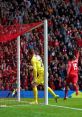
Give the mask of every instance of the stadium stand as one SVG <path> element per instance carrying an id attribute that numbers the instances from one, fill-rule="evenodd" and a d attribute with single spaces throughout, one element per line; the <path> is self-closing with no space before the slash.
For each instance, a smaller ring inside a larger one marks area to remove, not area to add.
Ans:
<path id="1" fill-rule="evenodd" d="M 45 0 L 0 0 L 0 28 L 13 24 L 18 24 L 18 23 L 22 24 L 26 24 L 30 23 L 44 20 L 46 18 L 50 21 L 49 24 L 49 74 L 49 86 L 54 90 L 61 90 L 64 88 L 66 75 L 66 67 L 68 59 L 68 51 L 72 49 L 75 50 L 77 47 L 74 40 L 78 38 L 78 41 L 82 40 L 82 4 L 81 0 L 49 0 L 51 1 Z M 43 57 L 43 31 L 41 28 L 33 31 L 25 35 L 21 36 L 21 89 L 28 90 L 32 90 L 31 83 L 33 76 L 32 72 L 29 68 L 28 70 L 28 66 L 31 63 L 27 60 L 29 59 L 28 50 L 30 48 L 35 48 L 40 51 L 41 56 Z M 16 83 L 16 66 L 17 68 L 16 61 L 16 40 L 3 44 L 5 43 L 0 43 L 0 90 L 13 90 L 13 85 L 15 81 Z M 79 69 L 79 87 L 82 91 L 82 48 L 80 48 Z M 42 86 L 39 86 L 39 89 L 42 90 Z M 73 90 L 72 86 L 69 88 Z"/>

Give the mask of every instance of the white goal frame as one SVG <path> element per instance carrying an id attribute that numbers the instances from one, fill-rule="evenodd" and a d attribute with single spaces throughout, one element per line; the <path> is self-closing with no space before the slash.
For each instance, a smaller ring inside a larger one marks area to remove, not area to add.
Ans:
<path id="1" fill-rule="evenodd" d="M 44 23 L 44 93 L 45 91 L 44 95 L 45 99 L 44 101 L 45 105 L 48 105 L 48 21 L 46 20 L 45 19 L 43 25 Z M 17 89 L 17 98 L 20 103 L 20 36 L 18 36 L 17 39 L 17 85 L 18 83 L 17 87 L 18 91 Z"/>

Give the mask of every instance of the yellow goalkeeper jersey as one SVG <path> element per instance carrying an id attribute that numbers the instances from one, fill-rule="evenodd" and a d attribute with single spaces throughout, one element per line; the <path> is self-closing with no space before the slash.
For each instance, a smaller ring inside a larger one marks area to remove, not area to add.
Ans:
<path id="1" fill-rule="evenodd" d="M 41 57 L 38 55 L 36 55 L 34 54 L 31 60 L 31 63 L 33 67 L 33 70 L 34 80 L 39 79 L 39 85 L 41 80 L 42 81 L 44 78 L 44 67 Z"/>
<path id="2" fill-rule="evenodd" d="M 36 60 L 36 55 L 34 54 L 31 60 L 31 63 L 33 67 L 33 71 L 34 79 L 38 78 L 37 77 L 37 69 L 36 62 L 37 58 Z"/>

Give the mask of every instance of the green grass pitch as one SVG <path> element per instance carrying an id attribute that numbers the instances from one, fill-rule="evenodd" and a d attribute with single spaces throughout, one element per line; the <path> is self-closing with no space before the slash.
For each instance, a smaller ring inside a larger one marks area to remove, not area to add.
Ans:
<path id="1" fill-rule="evenodd" d="M 57 104 L 52 97 L 51 99 L 50 97 L 49 101 L 49 105 L 45 105 L 41 102 L 45 101 L 43 99 L 39 99 L 39 103 L 41 104 L 36 105 L 30 104 L 28 103 L 34 100 L 32 99 L 28 99 L 28 98 L 26 99 L 22 99 L 22 101 L 21 102 L 17 102 L 13 100 L 11 101 L 10 99 L 10 102 L 8 98 L 8 100 L 4 99 L 6 100 L 1 100 L 0 98 L 0 105 L 3 105 L 0 108 L 0 117 L 82 117 L 82 98 L 70 98 L 65 101 L 63 99 L 59 99 Z"/>

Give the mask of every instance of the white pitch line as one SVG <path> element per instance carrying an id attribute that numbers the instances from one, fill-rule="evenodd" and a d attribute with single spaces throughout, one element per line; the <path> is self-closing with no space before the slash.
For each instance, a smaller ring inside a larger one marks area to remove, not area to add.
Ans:
<path id="1" fill-rule="evenodd" d="M 82 111 L 82 108 L 77 108 L 65 106 L 55 105 L 48 104 L 47 106 L 56 107 L 57 108 L 61 108 L 73 110 Z M 9 105 L 11 106 L 5 105 L 0 106 L 2 109 L 2 107 L 4 108 L 8 108 L 12 107 L 10 108 L 17 107 L 24 107 L 29 106 L 34 104 L 26 104 L 28 105 L 24 104 L 21 104 L 17 105 L 11 105 L 13 106 Z M 39 105 L 46 106 L 44 104 L 40 103 Z"/>
<path id="2" fill-rule="evenodd" d="M 30 105 L 31 104 L 27 105 L 23 104 L 25 105 L 11 105 L 13 106 L 9 105 L 1 105 L 0 107 L 3 108 L 8 108 L 19 107 L 25 107 Z"/>
<path id="3" fill-rule="evenodd" d="M 50 106 L 60 108 L 69 109 L 74 110 L 78 110 L 82 111 L 82 108 L 77 108 L 65 106 L 55 105 L 48 104 L 47 106 Z M 19 101 L 27 104 L 29 105 L 27 105 L 23 104 L 25 105 L 21 104 L 9 106 L 7 105 L 0 105 L 0 107 L 16 107 L 21 106 L 19 107 L 24 106 L 33 105 L 31 104 L 27 101 Z M 17 100 L 5 100 L 8 101 L 17 102 Z M 44 103 L 40 103 L 40 105 L 44 106 Z M 0 101 L 5 101 L 3 99 L 1 100 L 0 98 Z M 18 101 L 18 103 L 19 103 L 19 102 Z"/>
<path id="4" fill-rule="evenodd" d="M 11 102 L 15 102 L 21 103 L 21 102 L 25 103 L 29 103 L 29 101 L 22 101 L 22 100 L 19 102 L 17 101 L 19 100 L 12 100 L 8 99 L 10 100 L 6 99 L 8 100 L 0 99 L 0 102 L 4 102 L 2 101 L 7 102 L 5 101 Z"/>
<path id="5" fill-rule="evenodd" d="M 82 111 L 82 108 L 77 108 L 65 106 L 54 105 L 50 105 L 50 103 L 48 106 L 60 108 L 68 109 L 73 110 L 77 110 Z"/>

